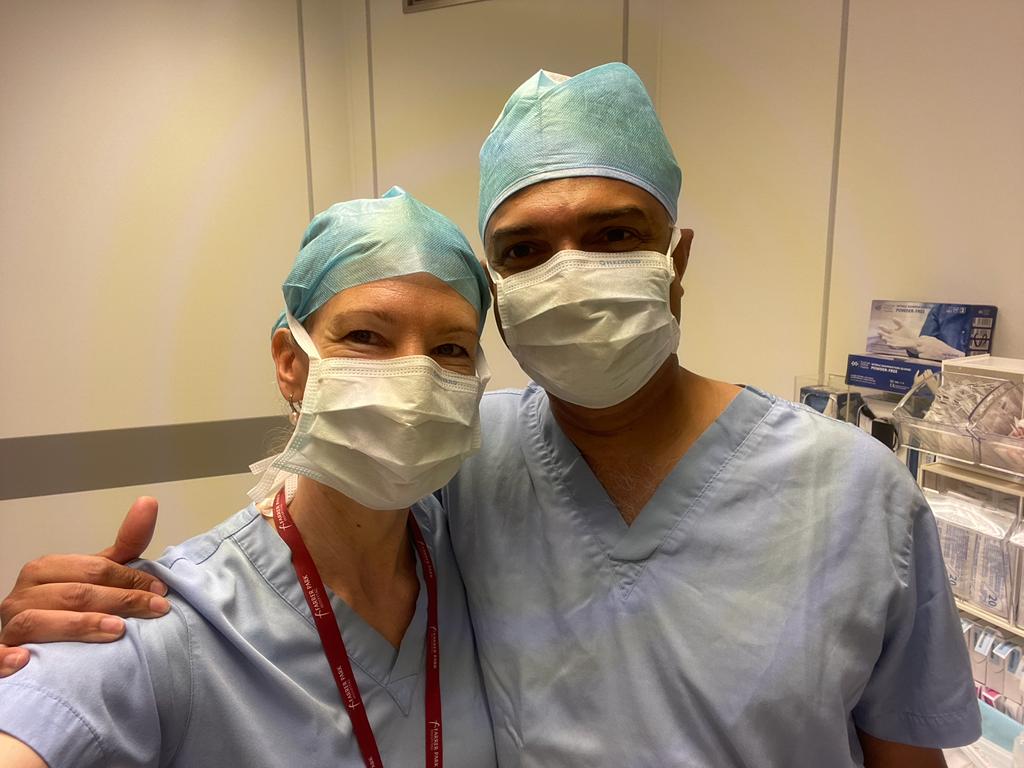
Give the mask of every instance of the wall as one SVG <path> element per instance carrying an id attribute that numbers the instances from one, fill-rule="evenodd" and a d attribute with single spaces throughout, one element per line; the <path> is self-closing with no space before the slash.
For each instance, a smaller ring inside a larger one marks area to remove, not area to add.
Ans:
<path id="1" fill-rule="evenodd" d="M 309 216 L 338 200 L 374 195 L 397 183 L 451 215 L 478 245 L 475 233 L 476 152 L 510 90 L 541 66 L 571 73 L 621 56 L 624 11 L 620 0 L 586 0 L 555 4 L 539 0 L 498 0 L 406 15 L 397 0 L 285 0 L 145 5 L 109 0 L 85 7 L 63 3 L 5 4 L 0 11 L 0 65 L 19 76 L 4 83 L 4 113 L 20 115 L 0 128 L 0 241 L 3 326 L 24 331 L 9 337 L 0 414 L 0 504 L 0 520 L 11 521 L 0 541 L 0 594 L 7 592 L 23 560 L 50 550 L 95 550 L 108 543 L 125 508 L 143 490 L 162 499 L 161 523 L 150 556 L 240 507 L 252 479 L 238 473 L 266 447 L 237 441 L 283 413 L 268 364 L 267 333 L 279 306 L 279 285 Z M 192 453 L 212 422 L 232 452 L 206 471 L 176 466 L 173 456 Z M 526 381 L 488 321 L 485 337 L 496 388 Z M 137 476 L 148 455 L 160 466 Z M 96 443 L 103 449 L 85 457 L 78 448 Z M 72 456 L 72 465 L 45 460 L 56 455 Z M 117 454 L 131 444 L 131 462 Z M 35 489 L 3 494 L 4 486 Z M 110 489 L 92 480 L 109 476 Z"/>
<path id="2" fill-rule="evenodd" d="M 679 223 L 696 231 L 685 283 L 681 359 L 687 367 L 710 376 L 791 396 L 794 376 L 817 371 L 833 145 L 842 3 L 838 0 L 776 0 L 754 3 L 737 0 L 692 0 L 688 2 L 632 2 L 630 52 L 638 51 L 666 130 L 684 173 Z"/>
<path id="3" fill-rule="evenodd" d="M 968 5 L 950 0 L 889 3 L 878 0 L 857 0 L 851 7 L 828 333 L 827 367 L 835 372 L 845 370 L 845 353 L 863 348 L 870 299 L 883 298 L 996 304 L 999 308 L 993 354 L 1024 358 L 1024 165 L 1024 4 L 1010 0 L 994 0 Z"/>
<path id="4" fill-rule="evenodd" d="M 102 0 L 86 4 L 58 2 L 5 3 L 0 10 L 0 68 L 5 74 L 0 99 L 5 117 L 0 124 L 0 325 L 6 330 L 0 410 L 0 493 L 32 476 L 32 498 L 0 501 L 0 592 L 6 593 L 21 561 L 42 551 L 94 549 L 113 536 L 114 522 L 138 492 L 132 488 L 53 496 L 47 488 L 77 468 L 47 459 L 25 468 L 26 436 L 56 434 L 56 447 L 111 429 L 217 422 L 227 425 L 280 412 L 268 357 L 268 333 L 284 273 L 309 215 L 296 4 L 292 2 L 142 3 Z M 241 474 L 157 486 L 167 509 L 155 551 L 242 506 L 249 479 Z M 114 444 L 107 454 L 80 457 L 112 473 L 139 456 L 124 456 Z M 263 446 L 248 446 L 254 459 Z"/>
<path id="5" fill-rule="evenodd" d="M 22 560 L 45 551 L 97 549 L 109 542 L 122 511 L 143 490 L 162 499 L 162 523 L 151 553 L 209 525 L 241 504 L 251 479 L 240 471 L 264 449 L 236 439 L 282 414 L 266 357 L 268 320 L 277 311 L 280 281 L 310 214 L 337 200 L 380 193 L 396 182 L 452 216 L 479 247 L 476 229 L 476 152 L 508 93 L 539 67 L 570 73 L 624 57 L 648 83 L 685 173 L 680 223 L 697 231 L 686 287 L 682 360 L 696 371 L 790 395 L 794 375 L 842 369 L 846 353 L 862 347 L 869 300 L 878 297 L 992 302 L 1001 306 L 996 353 L 1024 357 L 1024 324 L 1019 307 L 1024 191 L 1024 6 L 1012 0 L 984 0 L 984 13 L 949 1 L 852 2 L 844 25 L 844 0 L 573 0 L 491 0 L 405 16 L 396 0 L 324 0 L 150 4 L 100 0 L 85 7 L 51 1 L 0 6 L 0 65 L 6 73 L 0 104 L 19 119 L 0 121 L 0 314 L 6 334 L 0 423 L 0 595 L 8 589 Z M 73 448 L 84 435 L 107 436 L 111 449 L 69 465 L 36 460 L 30 469 L 38 491 L 5 498 L 31 436 L 56 435 L 57 447 Z M 232 447 L 211 478 L 179 472 L 165 460 L 212 426 Z M 485 339 L 497 386 L 519 385 L 525 379 L 488 322 Z M 109 486 L 54 495 L 60 478 L 119 475 Z M 126 470 L 153 455 L 167 472 L 143 478 Z M 119 432 L 129 428 L 135 456 L 118 456 Z"/>

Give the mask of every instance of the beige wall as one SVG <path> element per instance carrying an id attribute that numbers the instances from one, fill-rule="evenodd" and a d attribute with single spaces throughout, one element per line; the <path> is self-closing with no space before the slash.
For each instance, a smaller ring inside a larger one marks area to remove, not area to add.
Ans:
<path id="1" fill-rule="evenodd" d="M 511 91 L 540 68 L 571 74 L 622 57 L 622 0 L 581 0 L 554 3 L 541 0 L 490 0 L 431 11 L 403 15 L 399 2 L 372 2 L 373 75 L 379 188 L 381 192 L 396 183 L 453 218 L 465 232 L 478 253 L 482 252 L 477 232 L 478 150 Z M 493 375 L 490 387 L 521 386 L 529 381 L 507 351 L 489 317 L 483 340 Z"/>
<path id="2" fill-rule="evenodd" d="M 794 375 L 817 371 L 832 158 L 842 4 L 840 0 L 775 0 L 750 4 L 742 0 L 692 0 L 688 2 L 638 2 L 630 27 L 637 32 L 629 48 L 641 57 L 641 70 L 656 94 L 657 107 L 684 174 L 678 224 L 696 230 L 690 263 L 684 283 L 683 328 L 680 356 L 685 366 L 707 375 L 791 396 Z"/>
<path id="3" fill-rule="evenodd" d="M 827 355 L 828 370 L 845 371 L 845 354 L 863 348 L 870 299 L 879 298 L 987 303 L 1000 307 L 992 351 L 1005 356 L 1024 357 L 1024 68 L 1024 2 L 999 0 L 968 4 L 945 0 L 890 3 L 879 0 L 858 0 L 851 5 L 847 69 Z"/>
<path id="4" fill-rule="evenodd" d="M 279 285 L 312 209 L 400 184 L 453 217 L 476 244 L 476 156 L 480 144 L 509 91 L 540 67 L 571 73 L 624 55 L 648 83 L 685 172 L 680 223 L 697 231 L 686 287 L 682 357 L 695 370 L 790 395 L 794 375 L 817 371 L 824 319 L 828 370 L 841 370 L 846 353 L 862 348 L 868 302 L 875 297 L 983 301 L 1001 305 L 996 352 L 1024 357 L 1024 324 L 1019 307 L 1024 178 L 1024 4 L 989 0 L 968 9 L 952 2 L 851 3 L 830 294 L 823 309 L 843 0 L 744 2 L 736 0 L 630 0 L 626 19 L 622 0 L 492 0 L 404 16 L 395 0 L 302 0 L 302 29 L 294 0 L 145 4 L 100 0 L 92 3 L 11 3 L 0 6 L 0 66 L 7 75 L 0 96 L 0 315 L 6 334 L 0 438 L 277 414 L 281 412 L 267 361 L 267 329 L 279 303 Z M 43 551 L 95 549 L 107 544 L 123 511 L 139 491 L 160 496 L 164 512 L 154 553 L 240 507 L 249 478 L 236 476 L 0 502 L 0 594 L 10 587 L 20 561 Z M 525 381 L 489 323 L 485 337 L 498 387 Z M 307 118 L 304 122 L 301 66 L 305 65 Z"/>
<path id="5" fill-rule="evenodd" d="M 237 418 L 273 413 L 278 403 L 269 365 L 268 338 L 281 284 L 308 216 L 296 6 L 291 2 L 139 3 L 110 0 L 86 3 L 4 3 L 0 18 L 0 71 L 4 72 L 0 137 L 0 296 L 0 324 L 5 330 L 4 395 L 0 400 L 0 437 Z"/>

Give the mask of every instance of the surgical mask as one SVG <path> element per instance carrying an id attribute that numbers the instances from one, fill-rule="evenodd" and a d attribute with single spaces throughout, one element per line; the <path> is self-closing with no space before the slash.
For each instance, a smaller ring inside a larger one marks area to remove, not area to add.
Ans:
<path id="1" fill-rule="evenodd" d="M 670 287 L 675 275 L 671 255 L 681 236 L 674 227 L 667 255 L 653 251 L 606 253 L 567 250 L 558 252 L 547 261 L 528 270 L 502 278 L 491 269 L 496 289 L 496 303 L 507 345 L 525 372 L 548 392 L 567 402 L 594 409 L 614 406 L 632 396 L 645 385 L 679 344 L 680 329 L 669 303 Z"/>
<path id="2" fill-rule="evenodd" d="M 253 471 L 263 471 L 263 479 L 249 494 L 256 501 L 266 498 L 291 474 L 304 475 L 341 492 L 368 508 L 386 510 L 403 508 L 448 483 L 464 460 L 480 446 L 479 402 L 489 376 L 482 349 L 477 362 L 478 375 L 460 374 L 444 369 L 428 356 L 410 356 L 383 360 L 334 357 L 321 358 L 306 331 L 289 312 L 288 323 L 293 336 L 309 358 L 309 370 L 301 409 L 292 437 L 282 453 L 270 460 L 253 465 Z"/>

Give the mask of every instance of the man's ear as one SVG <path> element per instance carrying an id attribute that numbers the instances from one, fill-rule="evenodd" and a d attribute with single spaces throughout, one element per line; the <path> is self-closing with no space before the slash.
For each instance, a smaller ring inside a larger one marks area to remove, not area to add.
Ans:
<path id="1" fill-rule="evenodd" d="M 276 376 L 279 389 L 283 397 L 290 402 L 297 402 L 302 400 L 308 371 L 308 357 L 299 347 L 288 328 L 277 328 L 272 337 L 272 354 L 275 364 Z"/>
<path id="2" fill-rule="evenodd" d="M 681 317 L 681 302 L 684 292 L 681 282 L 687 268 L 694 231 L 689 229 L 683 229 L 678 243 L 672 253 L 675 276 L 670 286 L 670 309 L 678 321 Z"/>
<path id="3" fill-rule="evenodd" d="M 682 229 L 680 239 L 675 248 L 672 254 L 672 259 L 674 264 L 677 280 L 680 281 L 685 273 L 688 263 L 694 232 L 692 229 Z"/>

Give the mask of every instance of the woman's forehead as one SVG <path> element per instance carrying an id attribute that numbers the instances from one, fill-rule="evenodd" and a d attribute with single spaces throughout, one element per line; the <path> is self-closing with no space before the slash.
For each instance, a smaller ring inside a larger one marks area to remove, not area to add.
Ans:
<path id="1" fill-rule="evenodd" d="M 476 308 L 457 291 L 445 282 L 427 273 L 416 273 L 364 283 L 342 290 L 325 303 L 321 310 L 324 319 L 360 313 L 375 315 L 397 324 L 434 327 L 444 325 L 460 330 L 464 328 L 476 335 L 479 320 Z"/>

